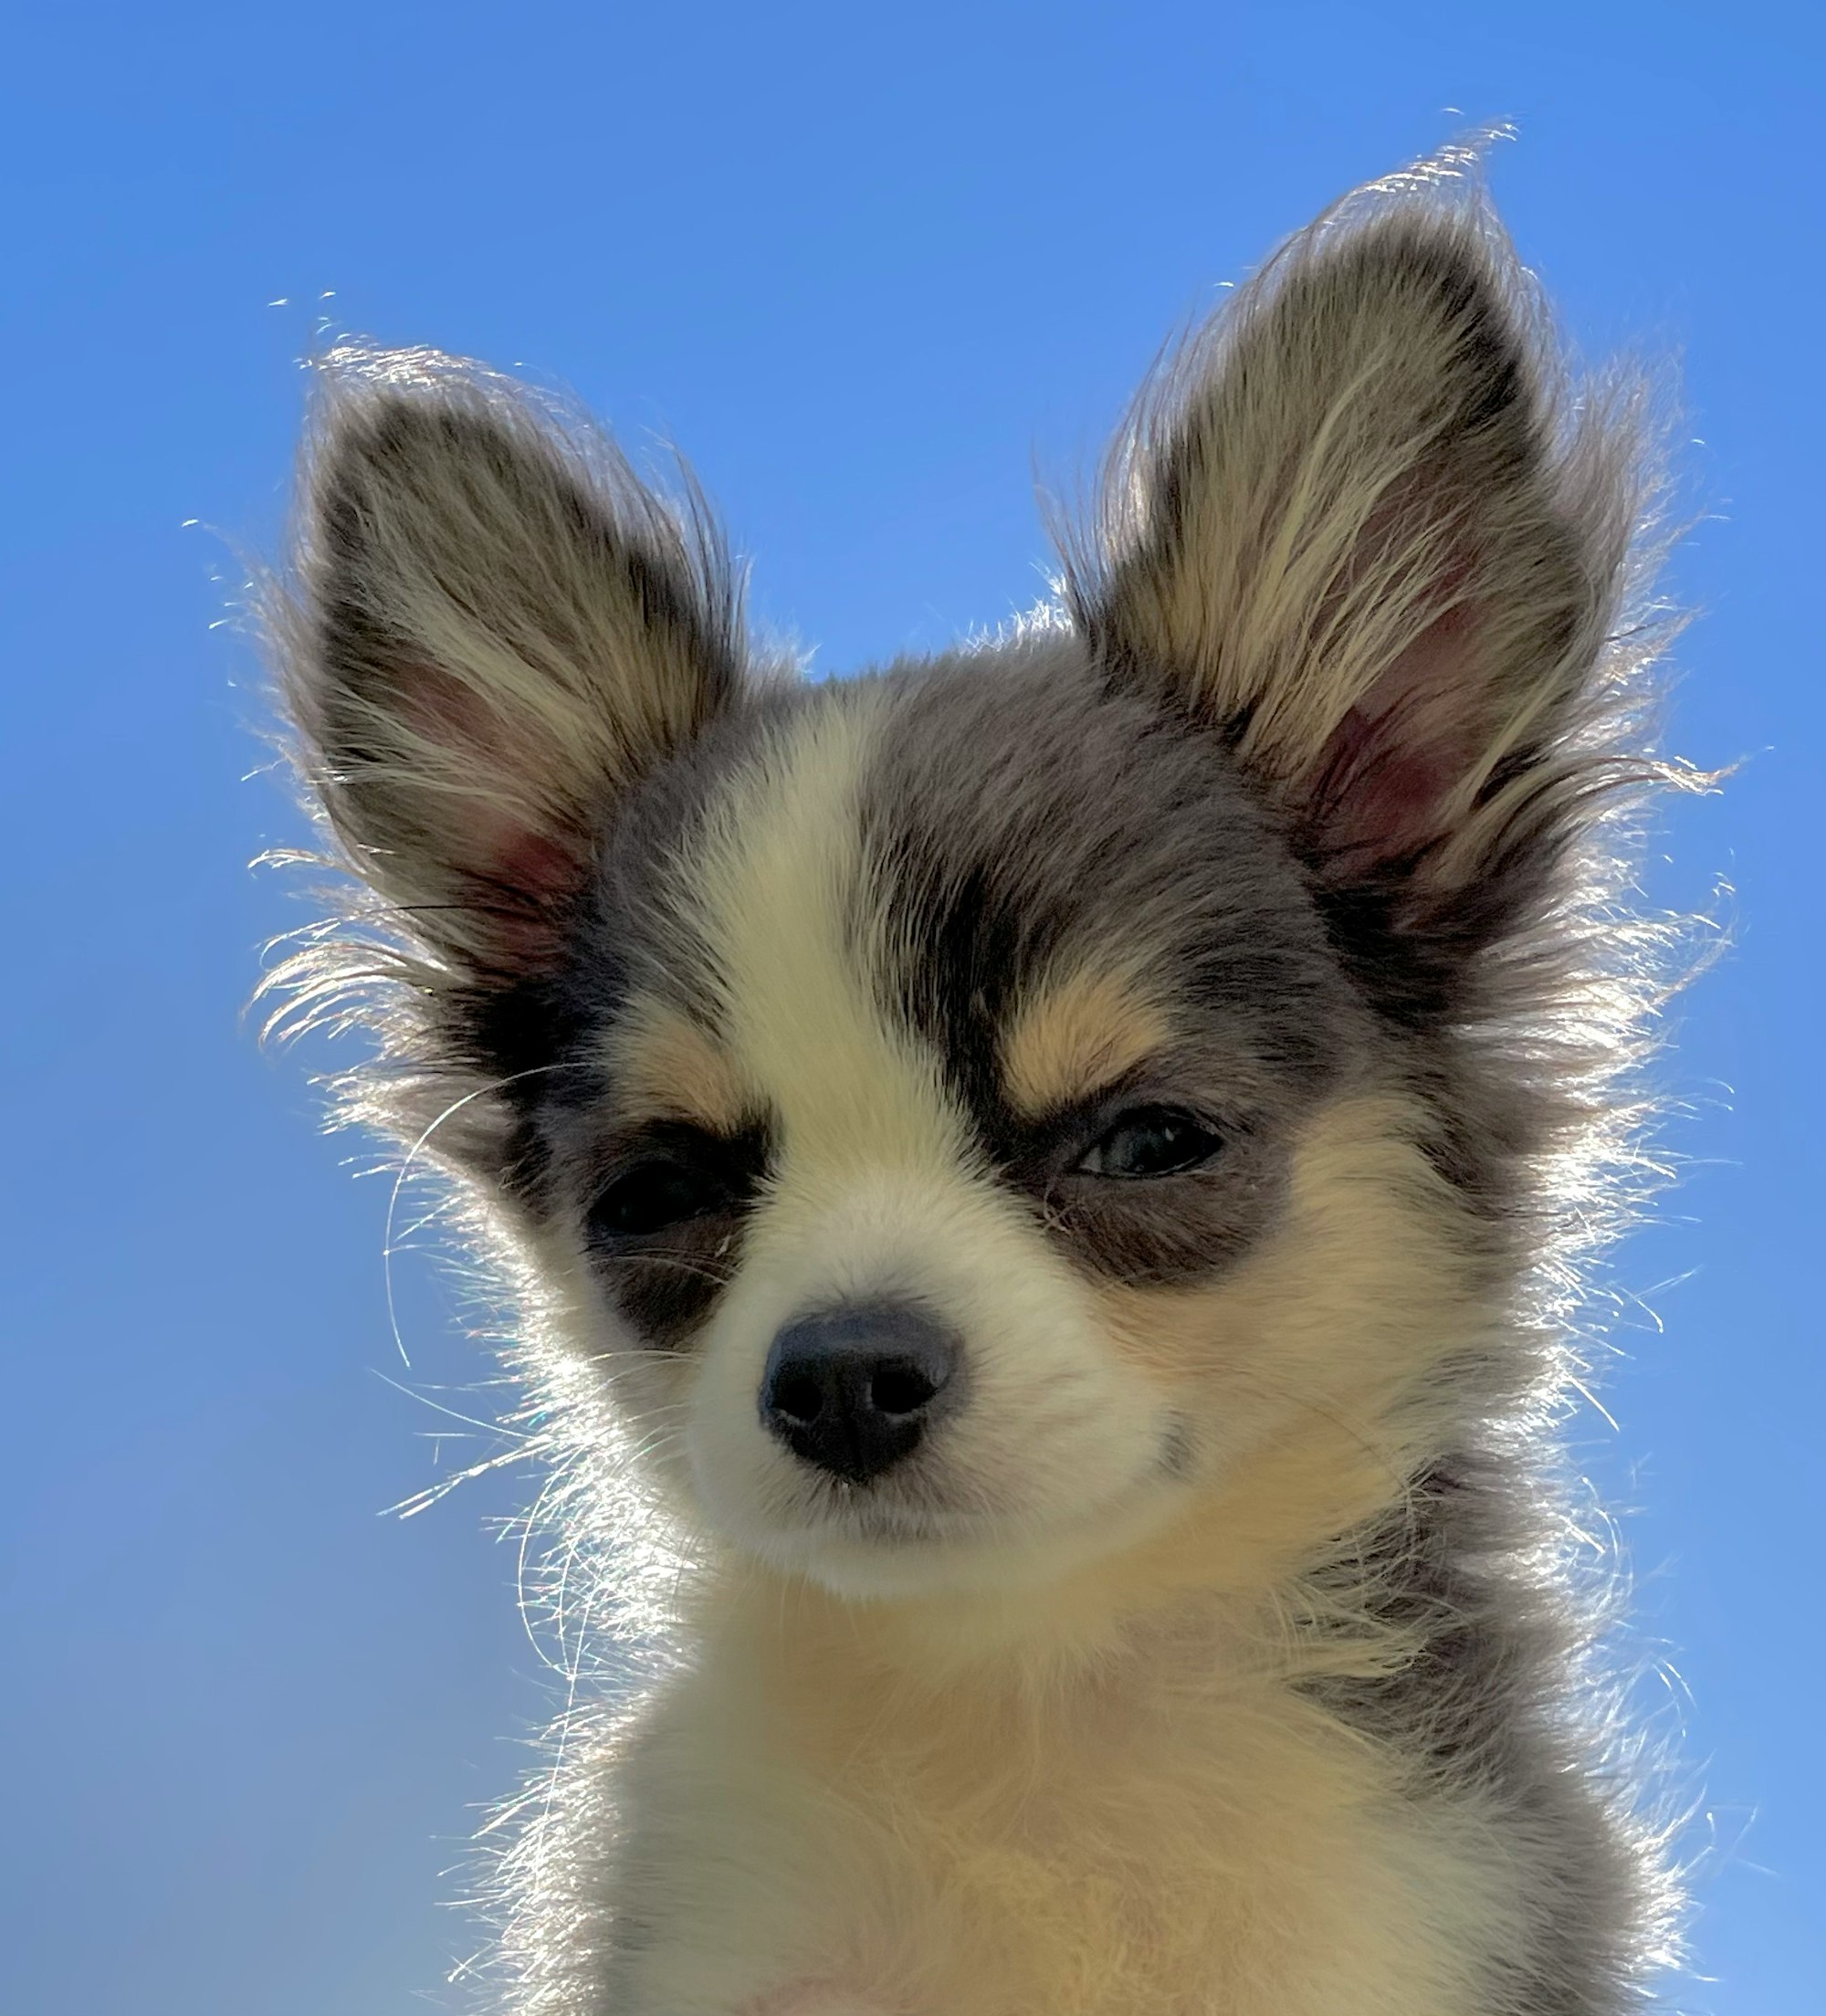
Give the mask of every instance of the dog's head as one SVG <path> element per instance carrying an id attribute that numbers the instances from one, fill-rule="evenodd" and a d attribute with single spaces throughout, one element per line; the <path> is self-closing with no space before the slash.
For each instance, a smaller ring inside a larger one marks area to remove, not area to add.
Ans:
<path id="1" fill-rule="evenodd" d="M 1032 1578 L 1129 1544 L 1201 1503 L 1264 1538 L 1331 1528 L 1406 1460 L 1391 1422 L 1458 1375 L 1502 1294 L 1518 1171 L 1541 1138 L 1502 1045 L 1548 996 L 1555 914 L 1611 749 L 1596 734 L 1616 665 L 1606 652 L 1636 504 L 1629 430 L 1601 401 L 1569 404 L 1527 282 L 1478 201 L 1409 185 L 1347 206 L 1286 248 L 1139 408 L 1056 614 L 985 648 L 822 686 L 756 672 L 714 543 L 643 491 L 603 441 L 508 383 L 422 352 L 331 359 L 285 640 L 289 695 L 313 782 L 346 856 L 378 899 L 362 959 L 382 974 L 391 1064 L 418 1088 L 396 1108 L 502 1209 L 563 1312 L 564 1347 L 624 1403 L 648 1460 L 728 1543 L 849 1591 Z"/>

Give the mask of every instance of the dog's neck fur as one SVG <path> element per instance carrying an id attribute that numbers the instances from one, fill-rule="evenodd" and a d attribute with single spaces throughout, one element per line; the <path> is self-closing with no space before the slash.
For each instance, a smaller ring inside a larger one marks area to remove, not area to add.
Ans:
<path id="1" fill-rule="evenodd" d="M 1488 1727 L 1464 1728 L 1464 1654 L 1444 1649 L 1442 1631 L 1390 1610 L 1390 1580 L 1375 1567 L 1321 1592 L 1296 1571 L 1265 1588 L 1234 1587 L 1238 1535 L 1213 1507 L 1148 1546 L 1034 1594 L 866 1603 L 763 1572 L 711 1573 L 690 1607 L 698 1687 L 754 1744 L 805 1772 L 836 1809 L 892 1822 L 912 1870 L 945 1872 L 1002 1934 L 960 1965 L 979 1994 L 992 1967 L 1001 1985 L 970 2008 L 1165 2009 L 1201 1956 L 1225 1955 L 1240 2008 L 1259 1980 L 1276 2008 L 1330 2015 L 1383 2008 L 1441 2016 L 1472 2006 L 1495 1949 L 1539 2000 L 1513 2005 L 1574 2015 L 1604 2007 L 1609 1955 L 1588 1927 L 1614 1900 L 1586 1894 L 1550 1931 L 1524 1934 L 1554 1902 L 1502 1852 L 1503 1812 L 1522 1779 L 1415 1826 L 1412 1796 L 1432 1768 L 1411 1746 L 1380 1742 L 1392 1720 L 1474 1742 L 1492 1759 L 1548 1744 L 1537 1697 L 1485 1700 Z M 1580 1835 L 1596 1832 L 1574 1799 L 1556 1803 L 1545 1757 L 1525 1774 L 1543 1816 L 1590 1884 Z M 867 1914 L 853 1948 L 839 1940 L 836 1979 L 875 1979 Z M 1101 1990 L 1061 1987 L 1080 1968 L 1092 1979 L 1126 1949 L 1135 1972 Z M 1326 1958 L 1290 1962 L 1285 1942 L 1293 1927 Z M 1370 1516 L 1350 1547 L 1370 1555 L 1387 1513 Z M 849 1852 L 864 1866 L 878 1843 L 866 1822 Z M 1498 1613 L 1512 1617 L 1527 1597 L 1489 1591 Z M 1464 1926 L 1459 1955 L 1437 1930 Z"/>

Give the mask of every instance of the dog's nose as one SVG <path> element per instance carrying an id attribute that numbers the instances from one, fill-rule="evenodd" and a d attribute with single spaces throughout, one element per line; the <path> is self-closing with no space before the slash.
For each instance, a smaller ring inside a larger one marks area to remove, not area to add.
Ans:
<path id="1" fill-rule="evenodd" d="M 934 1420 L 957 1397 L 959 1347 L 950 1333 L 929 1313 L 909 1304 L 851 1305 L 795 1320 L 779 1331 L 770 1352 L 761 1387 L 760 1408 L 762 1423 L 803 1461 L 854 1484 L 866 1483 L 913 1452 Z"/>

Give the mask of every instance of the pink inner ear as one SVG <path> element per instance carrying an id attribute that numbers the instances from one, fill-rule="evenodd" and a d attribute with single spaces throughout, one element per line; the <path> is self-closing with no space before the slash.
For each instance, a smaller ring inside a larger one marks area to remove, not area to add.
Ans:
<path id="1" fill-rule="evenodd" d="M 1478 759 L 1484 700 L 1475 669 L 1475 613 L 1462 605 L 1447 610 L 1386 669 L 1364 701 L 1351 708 L 1329 740 L 1313 776 L 1307 808 L 1312 828 L 1327 852 L 1353 868 L 1366 869 L 1412 857 L 1443 835 L 1447 800 Z"/>
<path id="2" fill-rule="evenodd" d="M 519 820 L 488 793 L 503 789 L 533 806 L 550 801 L 550 788 L 541 789 L 555 760 L 540 737 L 516 731 L 516 724 L 441 668 L 420 667 L 402 681 L 404 709 L 416 734 L 444 748 L 456 761 L 456 771 L 473 772 L 478 790 L 474 800 L 446 800 L 446 863 L 464 884 L 474 885 L 473 914 L 485 937 L 509 962 L 535 962 L 551 949 L 555 911 L 579 883 L 584 848 L 583 835 Z"/>
<path id="3" fill-rule="evenodd" d="M 560 841 L 486 809 L 472 825 L 475 856 L 458 865 L 485 887 L 477 907 L 488 914 L 490 931 L 510 956 L 532 960 L 550 945 L 554 909 L 576 889 L 581 866 L 575 852 Z"/>

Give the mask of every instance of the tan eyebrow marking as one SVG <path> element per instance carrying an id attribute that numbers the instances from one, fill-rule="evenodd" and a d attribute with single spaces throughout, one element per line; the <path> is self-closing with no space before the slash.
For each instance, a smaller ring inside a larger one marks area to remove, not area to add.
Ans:
<path id="1" fill-rule="evenodd" d="M 1171 1031 L 1157 1003 L 1128 975 L 1105 969 L 1086 967 L 1047 984 L 1021 1009 L 1000 1045 L 1003 1087 L 1013 1107 L 1028 1116 L 1038 1116 L 1092 1096 L 1165 1047 Z"/>
<path id="2" fill-rule="evenodd" d="M 606 1060 L 617 1105 L 627 1118 L 680 1119 L 719 1132 L 733 1133 L 754 1116 L 755 1103 L 734 1063 L 698 1024 L 674 1009 L 649 1002 L 637 1003 L 617 1023 L 608 1037 Z"/>

